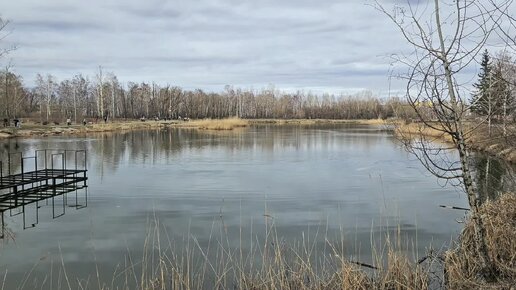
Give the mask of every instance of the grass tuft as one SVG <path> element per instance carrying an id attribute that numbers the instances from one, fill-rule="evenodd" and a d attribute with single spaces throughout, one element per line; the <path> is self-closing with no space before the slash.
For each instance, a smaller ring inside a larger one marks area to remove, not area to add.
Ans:
<path id="1" fill-rule="evenodd" d="M 489 201 L 481 207 L 480 213 L 486 228 L 486 241 L 489 257 L 493 263 L 495 269 L 492 269 L 497 277 L 496 283 L 490 283 L 480 280 L 480 274 L 481 270 L 475 245 L 474 236 L 474 222 L 470 220 L 467 222 L 459 240 L 455 248 L 450 250 L 446 254 L 446 268 L 450 289 L 512 289 L 516 283 L 516 194 L 505 194 L 495 201 Z"/>
<path id="2" fill-rule="evenodd" d="M 233 129 L 246 127 L 249 125 L 249 121 L 235 117 L 231 118 L 221 119 L 209 119 L 197 120 L 189 122 L 188 126 L 192 126 L 202 130 L 233 130 Z"/>

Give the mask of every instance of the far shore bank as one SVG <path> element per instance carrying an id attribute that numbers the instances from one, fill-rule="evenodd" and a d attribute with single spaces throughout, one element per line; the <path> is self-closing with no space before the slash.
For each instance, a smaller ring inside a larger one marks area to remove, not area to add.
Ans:
<path id="1" fill-rule="evenodd" d="M 73 135 L 100 132 L 120 131 L 150 129 L 156 129 L 168 127 L 185 128 L 193 128 L 211 130 L 231 130 L 238 127 L 244 127 L 254 125 L 300 125 L 323 124 L 341 124 L 345 123 L 350 124 L 385 124 L 385 121 L 376 119 L 370 120 L 342 120 L 320 119 L 248 119 L 228 118 L 230 119 L 212 120 L 191 120 L 187 121 L 175 120 L 160 121 L 148 120 L 143 122 L 138 120 L 130 121 L 110 121 L 106 123 L 97 123 L 82 125 L 44 125 L 33 123 L 24 123 L 20 128 L 10 127 L 0 128 L 0 139 L 7 138 L 41 137 L 65 135 Z"/>
<path id="2" fill-rule="evenodd" d="M 486 153 L 512 163 L 516 163 L 516 148 L 514 145 L 514 136 L 508 136 L 504 137 L 500 132 L 493 132 L 489 137 L 487 126 L 481 126 L 471 123 L 465 123 L 466 131 L 470 133 L 466 135 L 466 141 L 470 148 L 474 150 Z M 409 138 L 412 136 L 422 135 L 437 140 L 452 143 L 450 136 L 445 134 L 442 132 L 424 125 L 421 123 L 414 123 L 404 124 L 400 123 L 395 128 L 395 133 L 402 138 Z M 515 128 L 510 128 L 513 133 Z"/>
<path id="3" fill-rule="evenodd" d="M 278 125 L 304 125 L 327 124 L 350 124 L 373 125 L 383 125 L 388 124 L 388 121 L 380 119 L 249 119 L 248 122 L 252 125 L 263 125 L 267 124 Z"/>
<path id="4" fill-rule="evenodd" d="M 5 138 L 18 138 L 41 137 L 67 135 L 73 135 L 99 132 L 122 131 L 141 129 L 152 129 L 159 128 L 179 123 L 181 121 L 148 121 L 144 122 L 138 121 L 113 121 L 115 122 L 100 123 L 96 123 L 84 125 L 44 125 L 32 123 L 24 123 L 20 128 L 8 127 L 0 128 L 0 139 Z"/>
<path id="5" fill-rule="evenodd" d="M 386 125 L 386 129 L 392 130 L 399 135 L 416 135 L 420 134 L 450 143 L 449 137 L 438 131 L 427 127 L 423 127 L 418 123 L 405 124 L 399 121 L 393 120 L 371 119 L 249 119 L 229 118 L 219 120 L 213 119 L 184 121 L 180 120 L 148 120 L 143 122 L 138 120 L 110 121 L 106 123 L 97 123 L 82 125 L 44 125 L 33 123 L 24 123 L 20 128 L 10 127 L 0 128 L 0 139 L 11 138 L 23 138 L 72 135 L 82 135 L 91 133 L 123 131 L 168 128 L 188 128 L 204 130 L 231 130 L 249 126 L 272 125 L 311 125 L 334 124 L 379 125 Z M 468 136 L 468 143 L 472 149 L 490 154 L 516 164 L 516 148 L 500 136 L 487 137 L 485 128 L 480 128 Z"/>

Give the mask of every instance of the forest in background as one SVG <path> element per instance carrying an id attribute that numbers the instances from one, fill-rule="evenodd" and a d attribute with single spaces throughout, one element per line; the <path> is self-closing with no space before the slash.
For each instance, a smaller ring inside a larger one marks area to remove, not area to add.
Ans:
<path id="1" fill-rule="evenodd" d="M 0 103 L 2 110 L 0 114 L 1 118 L 29 118 L 38 122 L 52 122 L 70 118 L 76 122 L 80 122 L 85 118 L 121 118 L 125 119 L 148 118 L 173 119 L 188 117 L 193 119 L 212 118 L 222 118 L 235 116 L 243 118 L 313 119 L 317 118 L 332 119 L 371 119 L 395 117 L 411 117 L 411 107 L 399 98 L 382 99 L 374 96 L 368 91 L 346 96 L 337 96 L 328 94 L 318 95 L 307 92 L 286 93 L 275 89 L 272 85 L 267 88 L 259 90 L 245 90 L 227 85 L 223 92 L 218 93 L 199 90 L 186 90 L 177 86 L 130 82 L 122 84 L 114 73 L 104 74 L 100 67 L 94 78 L 78 74 L 72 78 L 59 81 L 53 75 L 36 75 L 35 87 L 27 87 L 20 76 L 8 69 L 0 71 Z"/>
<path id="2" fill-rule="evenodd" d="M 200 89 L 186 90 L 178 86 L 131 82 L 125 83 L 120 82 L 114 73 L 105 73 L 100 66 L 94 77 L 78 74 L 69 79 L 59 81 L 55 76 L 48 74 L 36 74 L 35 87 L 26 86 L 22 77 L 9 68 L 0 71 L 0 115 L 1 119 L 27 118 L 40 123 L 62 122 L 69 118 L 76 123 L 80 123 L 84 119 L 126 119 L 151 118 L 168 119 L 189 118 L 196 119 L 237 117 L 251 119 L 382 119 L 388 118 L 409 119 L 418 119 L 414 107 L 417 107 L 431 119 L 433 114 L 431 104 L 412 103 L 404 97 L 381 98 L 373 95 L 369 90 L 351 95 L 314 94 L 300 91 L 293 93 L 282 92 L 272 86 L 259 90 L 246 90 L 227 85 L 222 92 L 207 92 Z M 515 99 L 516 68 L 509 55 L 501 53 L 492 58 L 486 50 L 482 56 L 481 69 L 469 100 L 464 102 L 473 116 L 486 117 L 489 123 L 504 120 L 514 121 Z M 420 107 L 429 107 L 426 111 Z"/>

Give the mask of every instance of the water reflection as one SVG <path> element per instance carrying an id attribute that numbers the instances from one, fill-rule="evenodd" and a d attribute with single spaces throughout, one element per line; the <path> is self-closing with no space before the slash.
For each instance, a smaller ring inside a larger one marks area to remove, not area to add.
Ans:
<path id="1" fill-rule="evenodd" d="M 476 153 L 473 160 L 474 168 L 475 184 L 480 193 L 481 201 L 483 202 L 496 199 L 500 195 L 515 188 L 516 182 L 514 167 L 500 159 L 488 155 Z"/>
<path id="2" fill-rule="evenodd" d="M 345 254 L 366 262 L 372 260 L 371 244 L 381 244 L 385 233 L 400 234 L 413 255 L 423 254 L 430 245 L 438 248 L 450 242 L 462 226 L 455 221 L 464 217 L 462 212 L 438 208 L 440 204 L 467 207 L 465 196 L 450 187 L 441 187 L 434 177 L 428 175 L 419 163 L 403 150 L 392 135 L 381 127 L 366 126 L 325 125 L 321 126 L 260 126 L 233 132 L 209 132 L 190 129 L 176 129 L 118 132 L 77 137 L 8 140 L 2 143 L 0 155 L 13 148 L 23 152 L 43 148 L 88 149 L 89 187 L 89 208 L 66 219 L 44 224 L 34 230 L 18 232 L 16 244 L 4 245 L 0 252 L 0 270 L 10 269 L 6 285 L 14 285 L 41 258 L 31 275 L 43 280 L 50 264 L 63 259 L 69 275 L 85 279 L 100 270 L 100 280 L 111 282 L 113 271 L 129 257 L 141 257 L 150 219 L 158 219 L 177 249 L 182 250 L 187 237 L 195 237 L 201 248 L 217 239 L 212 237 L 213 229 L 221 229 L 231 245 L 248 252 L 253 243 L 263 242 L 266 224 L 273 221 L 282 240 L 291 243 L 310 237 L 315 252 L 324 253 L 328 250 L 328 241 L 342 242 Z M 504 170 L 497 180 L 510 181 Z M 483 170 L 479 163 L 477 179 L 483 179 L 480 174 Z M 495 168 L 490 160 L 489 171 Z M 496 186 L 494 179 L 489 186 Z"/>

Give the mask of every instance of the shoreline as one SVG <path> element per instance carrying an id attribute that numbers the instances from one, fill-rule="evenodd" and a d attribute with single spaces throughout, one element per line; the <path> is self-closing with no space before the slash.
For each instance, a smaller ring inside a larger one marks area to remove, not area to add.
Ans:
<path id="1" fill-rule="evenodd" d="M 211 128 L 206 125 L 207 121 L 203 120 L 179 121 L 181 120 L 159 121 L 148 120 L 144 122 L 136 120 L 132 121 L 119 121 L 82 125 L 43 125 L 30 123 L 23 124 L 21 128 L 9 127 L 0 128 L 0 139 L 13 138 L 47 137 L 73 135 L 102 132 L 119 131 L 139 130 L 144 129 L 156 129 L 168 127 L 177 128 L 192 128 L 210 130 L 232 130 L 234 127 L 222 128 Z M 375 119 L 369 120 L 343 120 L 321 119 L 240 119 L 245 124 L 238 124 L 237 127 L 243 127 L 257 125 L 303 125 L 326 124 L 352 124 L 373 125 L 388 124 L 384 121 Z M 222 123 L 226 120 L 230 121 L 235 119 L 224 119 L 218 120 L 212 119 L 214 123 Z"/>
<path id="2" fill-rule="evenodd" d="M 506 138 L 500 135 L 493 134 L 492 136 L 487 136 L 487 128 L 479 127 L 470 133 L 466 139 L 467 144 L 471 150 L 485 153 L 492 156 L 502 159 L 512 164 L 516 164 L 516 147 L 510 145 Z M 441 132 L 418 123 L 412 123 L 408 124 L 398 124 L 394 130 L 395 134 L 403 138 L 410 138 L 410 136 L 414 136 L 421 135 L 448 143 L 453 144 L 450 137 Z M 466 129 L 476 126 L 472 123 L 466 123 Z"/>
<path id="3" fill-rule="evenodd" d="M 122 122 L 114 121 L 116 122 L 81 125 L 51 125 L 29 124 L 25 124 L 20 128 L 9 127 L 0 129 L 0 139 L 15 138 L 47 137 L 58 136 L 76 135 L 92 133 L 119 131 L 124 131 L 144 129 L 154 129 L 169 126 L 173 124 L 179 123 L 179 121 L 148 121 L 144 122 L 138 121 L 128 121 Z"/>
<path id="4" fill-rule="evenodd" d="M 256 119 L 245 119 L 232 118 L 228 119 L 199 120 L 183 121 L 178 120 L 160 121 L 148 120 L 144 122 L 136 120 L 130 121 L 116 121 L 104 123 L 81 125 L 43 125 L 30 123 L 23 124 L 21 128 L 8 127 L 0 129 L 0 139 L 63 136 L 72 136 L 106 132 L 170 128 L 186 128 L 213 131 L 226 131 L 249 126 L 272 125 L 276 126 L 291 125 L 313 125 L 336 124 L 371 125 L 396 125 L 389 129 L 398 135 L 416 135 L 420 134 L 447 142 L 451 142 L 449 138 L 436 130 L 421 127 L 417 123 L 403 124 L 395 120 L 367 119 Z M 472 134 L 466 141 L 472 150 L 483 152 L 502 159 L 511 163 L 516 163 L 516 148 L 509 145 L 502 136 L 486 137 L 481 128 L 476 134 Z"/>

